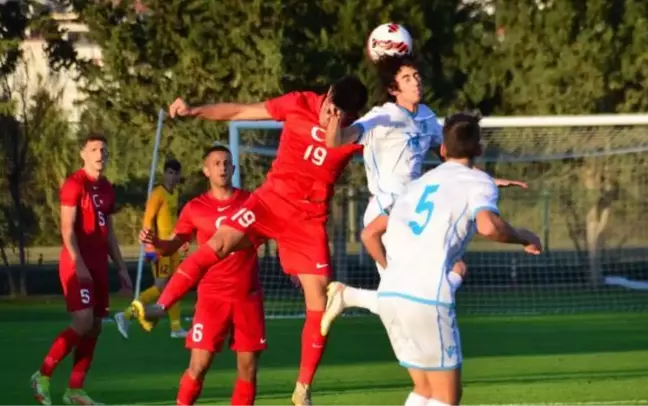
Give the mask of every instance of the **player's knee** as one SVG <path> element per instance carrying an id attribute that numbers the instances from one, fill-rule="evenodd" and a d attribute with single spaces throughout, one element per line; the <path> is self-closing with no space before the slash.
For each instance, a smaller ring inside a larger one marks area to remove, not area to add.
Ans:
<path id="1" fill-rule="evenodd" d="M 159 290 L 162 291 L 168 282 L 168 278 L 155 278 L 154 282 L 154 286 Z"/>
<path id="2" fill-rule="evenodd" d="M 83 336 L 91 334 L 93 330 L 95 323 L 95 318 L 92 309 L 85 309 L 80 311 L 74 312 L 72 315 L 72 328 L 79 334 Z"/>
<path id="3" fill-rule="evenodd" d="M 237 356 L 237 367 L 238 377 L 243 380 L 250 382 L 255 381 L 258 367 L 258 363 L 259 353 L 245 353 L 239 353 Z"/>
<path id="4" fill-rule="evenodd" d="M 329 282 L 329 278 L 324 275 L 302 274 L 298 276 L 304 292 L 305 303 L 307 310 L 324 311 L 326 304 L 326 288 Z"/>
<path id="5" fill-rule="evenodd" d="M 191 376 L 195 379 L 203 379 L 205 376 L 210 366 L 210 359 L 206 357 L 197 357 L 191 356 L 190 364 L 187 370 Z"/>
<path id="6" fill-rule="evenodd" d="M 95 317 L 93 323 L 91 330 L 89 331 L 87 335 L 93 337 L 99 337 L 102 331 L 102 319 L 100 318 Z"/>

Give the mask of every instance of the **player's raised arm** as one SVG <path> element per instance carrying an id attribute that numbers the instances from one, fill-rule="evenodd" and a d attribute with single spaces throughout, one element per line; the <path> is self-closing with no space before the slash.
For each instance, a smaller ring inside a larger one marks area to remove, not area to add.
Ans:
<path id="1" fill-rule="evenodd" d="M 220 103 L 195 106 L 190 106 L 181 98 L 177 98 L 169 107 L 169 114 L 171 118 L 180 117 L 197 117 L 205 120 L 216 121 L 263 120 L 271 120 L 272 116 L 266 107 L 266 103 L 254 103 L 250 104 L 234 103 Z"/>
<path id="2" fill-rule="evenodd" d="M 332 116 L 326 129 L 325 143 L 328 148 L 332 148 L 348 144 L 356 143 L 360 138 L 362 134 L 362 127 L 355 124 L 341 129 L 341 119 L 340 114 L 334 113 Z"/>
<path id="3" fill-rule="evenodd" d="M 61 229 L 62 241 L 70 256 L 75 266 L 76 273 L 79 279 L 86 280 L 91 280 L 92 278 L 81 255 L 79 246 L 75 230 L 75 224 L 77 216 L 77 212 L 80 198 L 82 193 L 82 187 L 79 183 L 67 180 L 61 188 L 60 196 L 61 204 L 60 212 L 61 218 Z"/>
<path id="4" fill-rule="evenodd" d="M 108 228 L 108 233 L 107 237 L 108 245 L 108 252 L 109 256 L 117 268 L 122 286 L 122 289 L 131 290 L 133 285 L 124 260 L 121 251 L 114 229 L 112 215 L 107 215 L 106 224 Z"/>

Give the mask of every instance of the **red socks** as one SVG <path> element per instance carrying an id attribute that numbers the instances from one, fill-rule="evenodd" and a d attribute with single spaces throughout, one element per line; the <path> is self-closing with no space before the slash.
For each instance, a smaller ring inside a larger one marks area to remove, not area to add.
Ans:
<path id="1" fill-rule="evenodd" d="M 97 342 L 97 337 L 82 337 L 77 346 L 74 355 L 74 363 L 69 381 L 68 387 L 72 389 L 78 389 L 83 388 L 86 375 L 90 369 Z"/>
<path id="2" fill-rule="evenodd" d="M 185 371 L 180 381 L 176 402 L 177 405 L 193 405 L 199 396 L 202 390 L 203 383 L 203 379 L 196 379 L 190 376 L 188 372 Z"/>
<path id="3" fill-rule="evenodd" d="M 167 310 L 171 307 L 191 290 L 198 278 L 195 279 L 186 274 L 185 269 L 183 268 L 173 273 L 173 274 L 164 288 L 157 302 L 160 305 L 166 310 Z"/>
<path id="4" fill-rule="evenodd" d="M 311 385 L 323 354 L 326 344 L 326 337 L 322 336 L 320 330 L 320 325 L 324 311 L 315 311 L 307 310 L 306 314 L 306 318 L 302 334 L 302 347 L 300 367 L 298 382 L 308 385 Z"/>
<path id="5" fill-rule="evenodd" d="M 69 327 L 68 327 L 59 334 L 55 339 L 49 351 L 45 357 L 41 366 L 40 371 L 42 375 L 50 377 L 58 364 L 62 360 L 77 346 L 81 340 L 81 336 L 76 331 Z"/>
<path id="6" fill-rule="evenodd" d="M 237 378 L 232 395 L 231 401 L 231 405 L 238 406 L 243 406 L 254 405 L 255 398 L 256 394 L 256 382 L 250 382 Z"/>

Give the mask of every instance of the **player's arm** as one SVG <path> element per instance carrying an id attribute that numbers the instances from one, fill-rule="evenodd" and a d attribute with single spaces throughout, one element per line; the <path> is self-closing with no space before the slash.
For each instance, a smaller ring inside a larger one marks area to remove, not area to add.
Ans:
<path id="1" fill-rule="evenodd" d="M 387 227 L 388 217 L 387 215 L 380 215 L 366 226 L 362 231 L 360 237 L 363 244 L 369 255 L 384 269 L 387 267 L 386 251 L 382 241 L 382 237 L 386 231 Z"/>
<path id="2" fill-rule="evenodd" d="M 115 265 L 118 271 L 121 283 L 123 289 L 132 289 L 132 282 L 122 255 L 118 240 L 114 231 L 113 219 L 113 215 L 108 215 L 106 221 L 106 225 L 108 228 L 107 238 L 108 246 L 108 252 L 109 256 Z"/>
<path id="3" fill-rule="evenodd" d="M 61 207 L 60 208 L 62 241 L 75 267 L 75 271 L 79 279 L 91 280 L 91 276 L 82 257 L 75 230 L 75 224 L 77 217 L 77 212 L 82 192 L 82 186 L 76 182 L 69 180 L 64 183 L 61 189 L 60 194 Z"/>
<path id="4" fill-rule="evenodd" d="M 515 186 L 520 187 L 525 189 L 528 188 L 528 184 L 522 181 L 509 180 L 507 179 L 493 178 L 494 182 L 495 182 L 496 186 L 501 188 Z M 440 145 L 431 148 L 432 152 L 438 157 L 441 162 L 445 161 L 440 152 Z M 474 166 L 473 169 L 478 171 L 482 171 L 482 170 Z"/>
<path id="5" fill-rule="evenodd" d="M 539 254 L 542 250 L 540 241 L 536 235 L 525 229 L 514 228 L 500 216 L 497 206 L 498 193 L 496 187 L 494 185 L 475 192 L 471 197 L 470 204 L 476 224 L 477 233 L 490 240 L 503 243 L 516 244 L 523 245 L 528 253 Z"/>
<path id="6" fill-rule="evenodd" d="M 358 142 L 363 133 L 363 126 L 359 123 L 355 123 L 350 126 L 341 129 L 341 118 L 339 114 L 334 114 L 330 120 L 326 130 L 325 143 L 328 148 L 332 148 Z"/>
<path id="7" fill-rule="evenodd" d="M 160 240 L 151 229 L 144 228 L 140 233 L 140 242 L 144 244 L 149 244 L 153 246 L 158 254 L 162 256 L 170 256 L 176 252 L 185 244 L 190 241 L 196 229 L 191 219 L 191 205 L 189 202 L 182 210 L 179 218 L 175 225 L 174 232 L 169 238 Z"/>
<path id="8" fill-rule="evenodd" d="M 197 117 L 205 120 L 216 121 L 264 120 L 268 120 L 274 118 L 267 107 L 267 102 L 246 104 L 240 103 L 222 103 L 208 104 L 196 106 L 189 106 L 182 98 L 178 98 L 169 106 L 169 114 L 173 119 L 177 116 L 184 117 Z"/>

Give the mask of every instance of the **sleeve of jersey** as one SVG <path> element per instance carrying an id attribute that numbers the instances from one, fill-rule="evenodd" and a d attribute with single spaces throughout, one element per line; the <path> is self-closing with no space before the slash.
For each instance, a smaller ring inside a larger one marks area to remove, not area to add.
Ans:
<path id="1" fill-rule="evenodd" d="M 272 99 L 266 100 L 265 105 L 266 109 L 273 119 L 277 121 L 286 121 L 287 116 L 289 112 L 293 109 L 298 100 L 301 96 L 301 93 L 297 92 L 291 92 Z"/>
<path id="2" fill-rule="evenodd" d="M 434 117 L 429 120 L 429 130 L 432 135 L 432 146 L 440 146 L 443 142 L 443 130 L 435 115 Z"/>
<path id="3" fill-rule="evenodd" d="M 175 225 L 174 232 L 175 235 L 183 239 L 187 240 L 191 239 L 195 231 L 194 224 L 192 220 L 192 212 L 190 203 L 188 202 L 182 210 L 178 219 Z"/>
<path id="4" fill-rule="evenodd" d="M 75 207 L 79 204 L 82 193 L 82 185 L 75 180 L 71 179 L 67 179 L 64 183 L 60 190 L 60 202 L 62 206 L 66 206 Z"/>
<path id="5" fill-rule="evenodd" d="M 390 121 L 390 116 L 379 107 L 375 107 L 372 109 L 362 117 L 355 121 L 352 125 L 359 133 L 359 137 L 356 143 L 364 145 L 364 142 L 366 138 L 365 135 L 369 133 L 375 129 L 379 125 L 388 125 Z"/>
<path id="6" fill-rule="evenodd" d="M 473 219 L 476 218 L 477 213 L 486 210 L 499 214 L 498 203 L 499 192 L 494 182 L 490 182 L 489 184 L 486 184 L 476 190 L 472 197 L 469 208 Z"/>
<path id="7" fill-rule="evenodd" d="M 155 219 L 162 204 L 163 197 L 160 192 L 158 188 L 154 188 L 147 202 L 143 222 L 143 227 L 148 229 L 153 228 L 153 223 Z"/>

